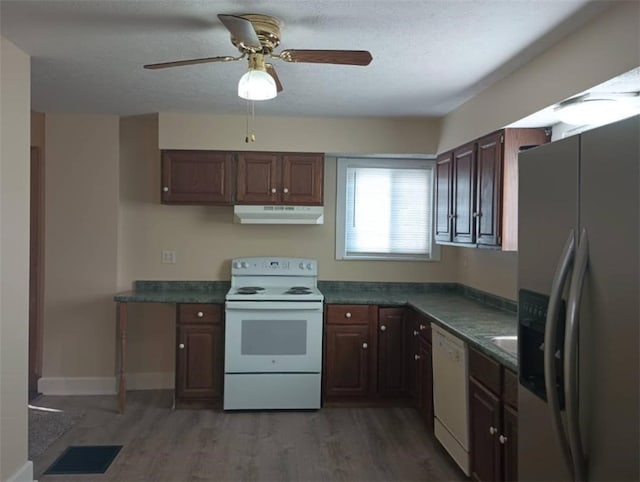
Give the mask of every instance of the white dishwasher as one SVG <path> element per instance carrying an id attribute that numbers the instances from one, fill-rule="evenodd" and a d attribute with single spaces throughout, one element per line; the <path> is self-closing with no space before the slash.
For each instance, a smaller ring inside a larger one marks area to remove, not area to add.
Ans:
<path id="1" fill-rule="evenodd" d="M 467 344 L 437 325 L 432 324 L 433 362 L 433 383 L 435 436 L 461 468 L 468 477 L 470 474 L 469 441 L 469 425 L 467 359 Z"/>

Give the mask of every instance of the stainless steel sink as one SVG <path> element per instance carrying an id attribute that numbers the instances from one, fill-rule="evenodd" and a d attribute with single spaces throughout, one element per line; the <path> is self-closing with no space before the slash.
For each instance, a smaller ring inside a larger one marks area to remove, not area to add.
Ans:
<path id="1" fill-rule="evenodd" d="M 503 350 L 517 357 L 518 351 L 518 338 L 516 334 L 512 336 L 495 336 L 490 338 L 490 341 Z"/>

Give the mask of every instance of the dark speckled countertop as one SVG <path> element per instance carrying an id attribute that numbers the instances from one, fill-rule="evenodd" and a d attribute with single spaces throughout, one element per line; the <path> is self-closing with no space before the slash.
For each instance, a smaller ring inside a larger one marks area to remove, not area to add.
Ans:
<path id="1" fill-rule="evenodd" d="M 230 281 L 215 281 L 211 282 L 199 281 L 136 281 L 134 284 L 134 290 L 125 292 L 117 293 L 114 297 L 114 301 L 118 302 L 133 303 L 224 303 L 226 294 L 230 287 Z"/>
<path id="2" fill-rule="evenodd" d="M 401 306 L 408 305 L 429 316 L 437 323 L 472 346 L 496 360 L 512 370 L 517 371 L 517 358 L 493 344 L 490 340 L 492 336 L 517 334 L 516 306 L 513 301 L 491 295 L 454 283 L 388 283 L 319 281 L 318 286 L 325 298 L 325 303 L 334 304 L 375 304 L 383 306 Z M 132 303 L 224 303 L 226 294 L 231 284 L 227 281 L 204 282 L 200 281 L 135 281 L 133 291 L 119 293 L 114 296 L 114 301 Z"/>

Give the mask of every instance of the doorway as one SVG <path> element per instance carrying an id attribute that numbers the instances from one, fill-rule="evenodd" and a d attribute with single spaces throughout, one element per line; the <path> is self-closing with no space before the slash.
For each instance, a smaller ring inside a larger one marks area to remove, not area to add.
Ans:
<path id="1" fill-rule="evenodd" d="M 42 366 L 42 328 L 44 273 L 44 167 L 40 148 L 32 145 L 30 155 L 30 262 L 29 285 L 29 337 L 28 400 L 30 401 L 38 395 L 37 387 L 38 381 L 41 376 Z"/>

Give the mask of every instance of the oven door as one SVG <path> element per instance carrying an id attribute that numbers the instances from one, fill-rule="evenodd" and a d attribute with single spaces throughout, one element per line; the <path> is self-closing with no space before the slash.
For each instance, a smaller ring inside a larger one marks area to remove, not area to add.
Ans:
<path id="1" fill-rule="evenodd" d="M 225 337 L 225 373 L 320 373 L 322 361 L 322 303 L 314 302 L 255 302 L 228 302 L 226 304 Z"/>

